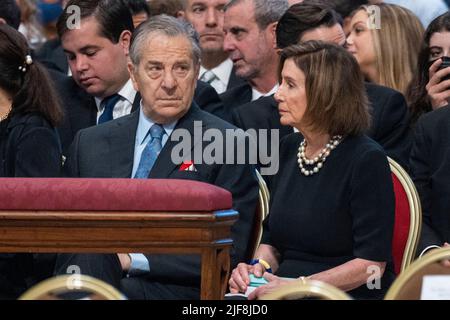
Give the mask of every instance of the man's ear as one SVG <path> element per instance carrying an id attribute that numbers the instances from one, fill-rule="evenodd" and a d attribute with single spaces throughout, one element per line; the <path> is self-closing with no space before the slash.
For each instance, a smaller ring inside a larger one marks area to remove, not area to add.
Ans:
<path id="1" fill-rule="evenodd" d="M 132 33 L 128 30 L 124 30 L 121 34 L 119 39 L 119 43 L 120 43 L 124 50 L 125 55 L 128 56 L 130 47 Z"/>
<path id="2" fill-rule="evenodd" d="M 274 22 L 270 24 L 269 24 L 266 30 L 268 31 L 268 34 L 271 40 L 272 44 L 272 48 L 275 49 L 277 48 L 276 33 L 277 23 L 279 22 Z"/>
<path id="3" fill-rule="evenodd" d="M 2 18 L 0 18 L 0 25 L 7 24 L 6 22 L 7 21 Z"/>
<path id="4" fill-rule="evenodd" d="M 185 19 L 185 12 L 181 10 L 176 13 L 176 18 L 181 19 Z"/>
<path id="5" fill-rule="evenodd" d="M 136 91 L 139 91 L 139 86 L 137 80 L 136 82 L 135 72 L 137 71 L 135 65 L 130 61 L 128 61 L 127 66 L 131 81 L 132 81 L 133 86 Z"/>

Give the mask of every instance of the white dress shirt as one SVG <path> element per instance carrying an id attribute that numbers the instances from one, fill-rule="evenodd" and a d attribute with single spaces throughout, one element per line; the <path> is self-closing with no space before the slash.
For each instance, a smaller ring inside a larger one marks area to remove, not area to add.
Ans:
<path id="1" fill-rule="evenodd" d="M 207 71 L 211 71 L 215 74 L 216 78 L 210 83 L 212 87 L 216 90 L 218 94 L 220 94 L 226 91 L 233 67 L 233 62 L 229 59 L 227 59 L 216 67 L 210 70 L 206 69 L 202 66 L 200 67 L 199 78 L 201 80 L 203 76 Z"/>
<path id="2" fill-rule="evenodd" d="M 118 93 L 120 95 L 120 99 L 114 107 L 113 112 L 113 119 L 119 118 L 126 115 L 130 114 L 132 109 L 133 103 L 136 95 L 136 91 L 132 84 L 131 80 L 130 78 Z M 95 102 L 98 110 L 97 115 L 97 124 L 101 115 L 104 111 L 104 107 L 101 103 L 103 99 L 95 97 Z"/>
<path id="3" fill-rule="evenodd" d="M 270 91 L 266 93 L 262 93 L 253 88 L 252 89 L 252 101 L 254 101 L 262 97 L 270 96 L 274 94 L 275 94 L 278 89 L 279 85 L 277 83 Z"/>

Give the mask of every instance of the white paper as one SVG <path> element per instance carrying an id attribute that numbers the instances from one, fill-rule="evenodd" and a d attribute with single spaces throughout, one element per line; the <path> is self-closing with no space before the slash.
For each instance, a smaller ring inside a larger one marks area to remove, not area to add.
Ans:
<path id="1" fill-rule="evenodd" d="M 421 294 L 421 300 L 450 300 L 450 275 L 428 275 L 423 277 L 422 287 Z"/>

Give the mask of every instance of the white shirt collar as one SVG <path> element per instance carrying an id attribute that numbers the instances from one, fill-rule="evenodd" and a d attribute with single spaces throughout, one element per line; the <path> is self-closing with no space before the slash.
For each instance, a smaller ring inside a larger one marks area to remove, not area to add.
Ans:
<path id="1" fill-rule="evenodd" d="M 271 96 L 271 95 L 275 94 L 278 89 L 279 85 L 280 84 L 276 84 L 270 91 L 266 93 L 262 93 L 258 91 L 254 88 L 252 86 L 252 101 L 259 99 L 261 97 Z"/>
<path id="2" fill-rule="evenodd" d="M 130 78 L 121 89 L 118 93 L 121 96 L 121 100 L 126 100 L 132 105 L 134 101 L 136 94 L 137 93 L 132 84 L 132 82 Z M 102 111 L 103 107 L 101 106 L 102 98 L 95 97 L 95 101 L 98 111 Z"/>
<path id="3" fill-rule="evenodd" d="M 227 59 L 217 66 L 217 67 L 210 69 L 225 86 L 227 86 L 230 78 L 232 69 L 233 67 L 233 63 L 231 59 Z M 200 66 L 199 79 L 208 70 L 202 66 Z"/>

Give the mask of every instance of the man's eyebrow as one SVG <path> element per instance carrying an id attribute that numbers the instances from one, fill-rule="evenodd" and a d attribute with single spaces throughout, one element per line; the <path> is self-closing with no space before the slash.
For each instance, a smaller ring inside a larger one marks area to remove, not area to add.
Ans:
<path id="1" fill-rule="evenodd" d="M 88 45 L 86 46 L 85 46 L 79 49 L 78 51 L 83 53 L 87 51 L 92 49 L 97 50 L 102 48 L 100 46 L 92 45 Z M 70 50 L 64 49 L 64 52 L 69 54 L 73 54 L 74 52 Z"/>
<path id="2" fill-rule="evenodd" d="M 146 62 L 146 65 L 162 65 L 162 62 L 154 60 L 150 60 Z"/>

